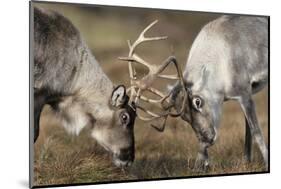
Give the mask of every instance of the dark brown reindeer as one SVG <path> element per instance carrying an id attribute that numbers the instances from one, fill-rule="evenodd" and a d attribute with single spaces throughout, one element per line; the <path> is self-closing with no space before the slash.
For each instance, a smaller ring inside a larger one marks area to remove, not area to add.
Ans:
<path id="1" fill-rule="evenodd" d="M 78 31 L 68 19 L 55 12 L 48 11 L 34 7 L 34 29 L 33 33 L 34 65 L 34 141 L 35 143 L 39 135 L 39 130 L 40 114 L 45 104 L 49 104 L 59 117 L 64 127 L 69 133 L 78 135 L 82 129 L 88 125 L 91 129 L 91 135 L 107 150 L 113 154 L 114 163 L 118 166 L 125 166 L 131 164 L 134 159 L 134 123 L 136 115 L 134 105 L 129 103 L 126 93 L 126 89 L 122 84 L 114 87 L 112 83 L 102 70 Z"/>
<path id="2" fill-rule="evenodd" d="M 128 90 L 131 94 L 131 100 L 136 103 L 136 107 L 145 112 L 149 116 L 145 117 L 139 117 L 146 121 L 162 118 L 164 120 L 161 128 L 151 125 L 159 131 L 164 131 L 166 122 L 168 116 L 180 116 L 191 125 L 197 136 L 199 143 L 199 149 L 195 167 L 200 169 L 209 167 L 208 149 L 216 140 L 223 102 L 229 100 L 234 100 L 238 101 L 244 113 L 246 122 L 245 151 L 245 159 L 251 161 L 252 142 L 252 138 L 254 138 L 262 154 L 266 168 L 268 168 L 268 151 L 261 132 L 256 115 L 255 106 L 252 95 L 258 92 L 266 86 L 268 81 L 268 19 L 264 17 L 232 16 L 223 16 L 205 25 L 196 38 L 192 46 L 183 75 L 174 57 L 170 57 L 163 63 L 159 66 L 154 64 L 150 64 L 139 57 L 135 52 L 137 46 L 144 42 L 165 39 L 167 37 L 154 37 L 150 38 L 144 37 L 144 33 L 157 22 L 154 22 L 144 30 L 136 41 L 132 44 L 128 42 L 130 51 L 128 57 L 122 57 L 121 60 L 129 61 L 129 69 L 131 86 Z M 157 78 L 173 79 L 178 80 L 176 84 L 167 95 L 152 87 L 153 81 Z M 160 113 L 154 113 L 140 106 L 140 101 L 144 101 L 158 105 L 163 111 Z M 134 66 L 135 63 L 143 65 L 149 69 L 149 73 L 145 77 L 138 79 Z M 160 73 L 172 62 L 177 68 L 177 75 L 164 75 Z M 148 91 L 157 96 L 157 100 L 148 98 L 144 95 L 144 91 Z"/>

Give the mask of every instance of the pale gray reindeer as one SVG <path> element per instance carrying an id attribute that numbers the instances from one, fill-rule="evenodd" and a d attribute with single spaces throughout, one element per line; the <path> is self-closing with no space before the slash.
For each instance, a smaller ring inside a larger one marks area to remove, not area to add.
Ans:
<path id="1" fill-rule="evenodd" d="M 58 13 L 41 9 L 34 7 L 34 29 L 33 33 L 34 39 L 33 43 L 34 55 L 34 141 L 35 142 L 39 134 L 39 124 L 41 111 L 46 104 L 50 105 L 60 119 L 64 127 L 69 133 L 78 135 L 84 127 L 89 126 L 91 130 L 91 136 L 97 140 L 104 148 L 113 154 L 114 163 L 118 166 L 125 166 L 131 164 L 134 159 L 134 123 L 136 115 L 135 111 L 134 104 L 129 104 L 126 88 L 122 85 L 114 87 L 112 83 L 102 70 L 97 61 L 92 54 L 78 31 L 68 19 Z"/>
<path id="2" fill-rule="evenodd" d="M 139 57 L 135 52 L 135 48 L 142 42 L 149 41 L 143 34 L 157 22 L 153 23 L 143 31 L 134 44 L 129 43 L 130 52 L 128 57 L 121 58 L 122 60 L 129 61 L 129 66 L 131 85 L 129 92 L 136 103 L 136 107 L 148 114 L 143 120 L 148 121 L 164 117 L 162 128 L 153 127 L 160 131 L 164 131 L 166 120 L 169 115 L 174 116 L 180 116 L 191 125 L 199 141 L 199 150 L 196 162 L 195 167 L 200 169 L 209 167 L 208 148 L 215 143 L 217 135 L 220 121 L 223 102 L 229 100 L 237 100 L 244 112 L 246 123 L 245 150 L 245 156 L 248 161 L 251 161 L 252 141 L 253 137 L 260 150 L 264 160 L 266 168 L 268 167 L 268 151 L 259 126 L 256 113 L 255 106 L 252 95 L 258 92 L 266 86 L 268 82 L 268 19 L 264 17 L 236 16 L 223 16 L 204 26 L 196 38 L 191 48 L 186 65 L 183 76 L 174 56 L 169 58 L 159 66 L 150 64 Z M 178 82 L 167 95 L 152 87 L 153 81 L 157 78 L 176 79 Z M 155 113 L 145 109 L 138 104 L 140 100 L 159 105 L 165 111 L 161 113 Z M 133 64 L 136 63 L 141 64 L 149 68 L 149 73 L 145 77 L 138 79 Z M 177 66 L 177 75 L 161 75 L 161 72 L 167 67 L 170 62 Z M 148 91 L 161 98 L 156 99 L 150 99 L 143 95 L 143 91 Z M 159 40 L 167 38 L 165 37 L 149 38 L 152 40 Z M 174 108 L 177 113 L 172 113 Z"/>
<path id="3" fill-rule="evenodd" d="M 246 125 L 245 144 L 245 156 L 248 161 L 251 161 L 252 141 L 253 137 L 260 150 L 267 169 L 268 165 L 268 151 L 259 126 L 254 103 L 252 95 L 258 92 L 266 86 L 268 82 L 268 19 L 264 17 L 234 16 L 223 16 L 205 25 L 196 38 L 191 48 L 184 72 L 184 77 L 189 94 L 190 103 L 185 114 L 181 117 L 191 124 L 195 131 L 200 143 L 198 160 L 202 162 L 204 166 L 208 166 L 208 154 L 207 150 L 214 142 L 217 136 L 218 128 L 221 116 L 222 105 L 224 101 L 231 100 L 235 100 L 239 102 L 245 116 Z"/>

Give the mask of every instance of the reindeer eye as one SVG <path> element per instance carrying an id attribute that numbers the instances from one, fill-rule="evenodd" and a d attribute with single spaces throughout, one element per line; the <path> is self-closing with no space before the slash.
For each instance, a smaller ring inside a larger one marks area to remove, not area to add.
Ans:
<path id="1" fill-rule="evenodd" d="M 126 113 L 122 113 L 120 116 L 120 117 L 122 124 L 128 124 L 129 122 L 129 114 L 125 112 Z"/>
<path id="2" fill-rule="evenodd" d="M 200 107 L 201 103 L 202 102 L 198 99 L 196 99 L 195 102 L 197 107 Z"/>
<path id="3" fill-rule="evenodd" d="M 194 108 L 198 110 L 202 107 L 202 101 L 200 97 L 194 97 L 192 101 L 193 103 Z"/>

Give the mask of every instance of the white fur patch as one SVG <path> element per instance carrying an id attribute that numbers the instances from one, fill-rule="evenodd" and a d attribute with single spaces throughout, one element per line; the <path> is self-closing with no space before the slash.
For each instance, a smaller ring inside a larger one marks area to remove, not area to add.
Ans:
<path id="1" fill-rule="evenodd" d="M 110 151 L 110 149 L 106 146 L 104 140 L 105 142 L 106 137 L 102 131 L 98 131 L 96 130 L 92 132 L 91 135 L 94 139 L 98 141 L 98 143 L 102 146 L 108 151 Z"/>
<path id="2" fill-rule="evenodd" d="M 59 105 L 60 109 L 59 116 L 62 122 L 63 127 L 64 127 L 69 134 L 75 135 L 79 135 L 79 134 L 84 127 L 89 123 L 89 117 L 86 113 L 85 111 L 87 111 L 85 107 L 81 104 L 79 102 L 73 101 L 72 97 L 69 97 L 63 100 Z"/>
<path id="3" fill-rule="evenodd" d="M 82 129 L 87 125 L 89 120 L 83 116 L 73 116 L 71 119 L 71 121 L 68 120 L 68 122 L 66 119 L 62 119 L 62 124 L 63 126 L 69 134 L 78 136 Z"/>

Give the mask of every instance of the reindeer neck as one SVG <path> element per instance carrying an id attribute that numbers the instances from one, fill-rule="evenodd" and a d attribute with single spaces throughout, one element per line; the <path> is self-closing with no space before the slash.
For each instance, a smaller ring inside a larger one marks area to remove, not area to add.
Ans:
<path id="1" fill-rule="evenodd" d="M 86 98 L 90 98 L 94 101 L 102 101 L 100 102 L 108 101 L 110 97 L 113 90 L 113 84 L 106 74 L 103 71 L 98 62 L 92 54 L 89 49 L 85 44 L 83 48 L 83 49 L 79 50 L 81 51 L 81 63 L 80 69 L 81 69 L 77 74 L 76 80 L 73 86 L 73 91 L 76 91 L 81 94 L 79 95 L 86 96 L 88 97 Z"/>

